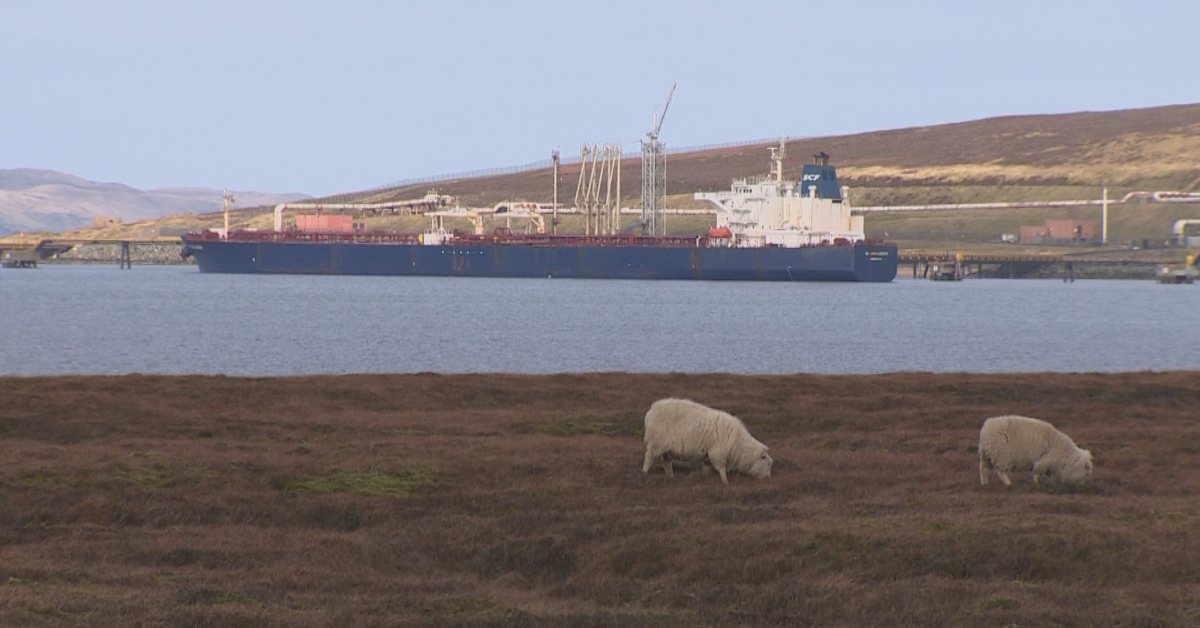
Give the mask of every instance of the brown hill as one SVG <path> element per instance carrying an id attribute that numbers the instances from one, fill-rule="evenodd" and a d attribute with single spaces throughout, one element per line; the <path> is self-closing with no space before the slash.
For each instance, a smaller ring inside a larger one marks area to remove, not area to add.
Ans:
<path id="1" fill-rule="evenodd" d="M 1130 110 L 1002 117 L 967 122 L 789 141 L 785 174 L 794 178 L 813 153 L 830 153 L 855 206 L 1086 199 L 1099 199 L 1101 182 L 1107 182 L 1114 198 L 1134 190 L 1200 190 L 1200 103 Z M 1038 225 L 1051 218 L 1099 220 L 1099 210 L 1087 208 L 947 211 L 870 216 L 866 222 L 867 235 L 887 237 L 909 248 L 974 246 L 998 241 L 1001 233 L 1016 233 L 1022 225 Z M 693 199 L 693 192 L 728 189 L 731 179 L 765 173 L 768 169 L 768 142 L 669 154 L 667 158 L 668 207 L 701 209 L 705 205 Z M 495 176 L 453 179 L 341 195 L 324 199 L 370 203 L 419 198 L 431 188 L 457 197 L 468 206 L 486 206 L 507 200 L 549 202 L 552 197 L 552 173 L 548 167 Z M 1131 203 L 1110 214 L 1109 234 L 1111 243 L 1167 238 L 1174 220 L 1197 217 L 1197 205 Z M 218 213 L 198 216 L 179 216 L 117 228 L 126 235 L 153 235 L 165 229 L 217 227 L 222 223 Z M 624 159 L 622 199 L 626 208 L 640 205 L 640 156 Z M 421 230 L 429 223 L 424 217 L 367 216 L 369 229 Z M 237 211 L 234 227 L 271 228 L 270 206 Z M 698 233 L 712 224 L 711 216 L 672 217 L 667 224 L 670 233 Z M 559 200 L 570 206 L 579 175 L 579 164 L 564 164 L 560 169 Z M 567 217 L 559 229 L 566 232 L 581 230 L 580 221 Z M 449 220 L 450 228 L 469 229 L 466 221 Z"/>
<path id="2" fill-rule="evenodd" d="M 968 122 L 817 138 L 793 139 L 787 143 L 790 160 L 784 172 L 794 177 L 812 154 L 822 151 L 832 155 L 845 185 L 861 189 L 854 198 L 886 201 L 888 197 L 877 190 L 929 186 L 1033 186 L 1043 188 L 1079 187 L 1094 190 L 1105 180 L 1116 190 L 1152 186 L 1191 190 L 1200 185 L 1200 103 L 1131 110 L 1000 117 Z M 743 146 L 672 154 L 667 157 L 668 190 L 687 198 L 692 192 L 726 189 L 732 178 L 767 172 L 769 143 Z M 374 202 L 420 197 L 432 186 L 471 205 L 486 205 L 505 200 L 549 201 L 552 193 L 549 168 L 505 175 L 413 185 L 362 195 L 364 201 Z M 628 180 L 622 195 L 627 202 L 639 200 L 640 160 L 636 156 L 622 162 Z M 578 178 L 579 164 L 561 166 L 560 199 L 571 198 Z M 1057 197 L 1062 190 L 1041 190 Z"/>

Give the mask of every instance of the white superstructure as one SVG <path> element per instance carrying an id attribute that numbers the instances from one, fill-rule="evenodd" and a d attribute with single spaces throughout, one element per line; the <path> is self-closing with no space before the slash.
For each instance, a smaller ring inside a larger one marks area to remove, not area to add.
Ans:
<path id="1" fill-rule="evenodd" d="M 803 166 L 802 181 L 783 180 L 783 165 L 786 158 L 786 137 L 778 147 L 771 147 L 772 167 L 770 174 L 749 179 L 735 179 L 729 192 L 696 193 L 694 198 L 710 203 L 716 210 L 718 227 L 710 232 L 710 241 L 717 245 L 740 247 L 780 246 L 794 247 L 862 241 L 864 237 L 862 216 L 851 216 L 851 209 L 838 185 L 835 168 L 828 164 L 828 156 L 823 153 L 816 156 L 816 163 Z M 716 235 L 726 229 L 730 232 L 726 239 Z"/>

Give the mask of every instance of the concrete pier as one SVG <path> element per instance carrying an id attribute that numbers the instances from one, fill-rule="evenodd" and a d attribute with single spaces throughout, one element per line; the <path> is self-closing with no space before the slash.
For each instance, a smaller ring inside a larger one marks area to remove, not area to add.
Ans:
<path id="1" fill-rule="evenodd" d="M 1158 266 L 1179 266 L 1180 260 L 1169 256 L 1169 250 L 1164 250 L 1161 256 L 1116 255 L 1080 258 L 1074 255 L 1051 253 L 973 253 L 911 249 L 899 251 L 898 260 L 900 264 L 910 265 L 912 278 L 933 278 L 936 268 L 937 279 L 949 278 L 951 268 L 955 278 L 1019 278 L 1023 277 L 1062 278 L 1064 283 L 1072 283 L 1077 278 L 1154 278 Z M 1182 255 L 1182 251 L 1175 250 L 1176 255 Z"/>

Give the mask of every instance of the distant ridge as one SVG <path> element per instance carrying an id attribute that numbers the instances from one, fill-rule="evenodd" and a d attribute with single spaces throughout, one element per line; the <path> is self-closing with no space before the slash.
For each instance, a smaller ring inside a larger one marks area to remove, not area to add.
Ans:
<path id="1" fill-rule="evenodd" d="M 96 182 L 58 171 L 41 169 L 0 169 L 0 236 L 20 232 L 50 231 L 59 232 L 91 225 L 95 216 L 116 216 L 126 223 L 184 213 L 207 213 L 217 211 L 222 207 L 222 190 L 194 187 L 167 187 L 150 190 L 140 190 L 123 184 Z M 302 194 L 279 194 L 248 191 L 234 191 L 235 206 L 246 207 L 296 201 L 310 198 Z"/>

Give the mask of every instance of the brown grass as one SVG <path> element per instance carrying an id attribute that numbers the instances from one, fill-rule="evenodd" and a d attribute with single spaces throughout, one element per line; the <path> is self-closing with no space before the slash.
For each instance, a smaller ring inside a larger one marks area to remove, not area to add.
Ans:
<path id="1" fill-rule="evenodd" d="M 931 375 L 737 377 L 713 375 L 410 375 L 249 379 L 217 377 L 0 378 L 0 625 L 359 626 L 678 626 L 1194 626 L 1200 623 L 1200 372 L 1122 374 Z M 691 397 L 735 413 L 773 450 L 774 477 L 760 482 L 735 474 L 729 487 L 701 472 L 641 475 L 641 417 L 652 400 L 671 395 Z M 1096 454 L 1096 478 L 1081 489 L 1037 488 L 1023 474 L 1012 488 L 978 486 L 976 440 L 983 417 L 1012 411 L 1047 418 Z"/>
<path id="2" fill-rule="evenodd" d="M 1011 116 L 929 126 L 789 140 L 785 176 L 798 179 L 801 167 L 819 150 L 831 155 L 844 185 L 870 191 L 873 204 L 937 203 L 945 189 L 961 186 L 985 188 L 989 200 L 1039 200 L 1056 197 L 1054 189 L 1029 197 L 1018 188 L 1049 188 L 1076 187 L 1088 193 L 1071 198 L 1088 198 L 1097 193 L 1101 181 L 1107 181 L 1113 194 L 1136 189 L 1198 189 L 1200 172 L 1195 165 L 1200 157 L 1200 103 L 1115 111 Z M 731 178 L 766 174 L 770 168 L 766 144 L 670 154 L 667 158 L 667 189 L 671 194 L 729 189 Z M 549 169 L 504 175 L 421 184 L 377 194 L 366 201 L 421 197 L 430 186 L 463 199 L 464 203 L 486 205 L 505 200 L 550 201 L 553 175 Z M 639 202 L 640 156 L 627 158 L 621 165 L 628 178 L 621 195 L 628 201 Z M 580 166 L 569 163 L 560 168 L 560 198 L 570 202 L 578 180 Z"/>

